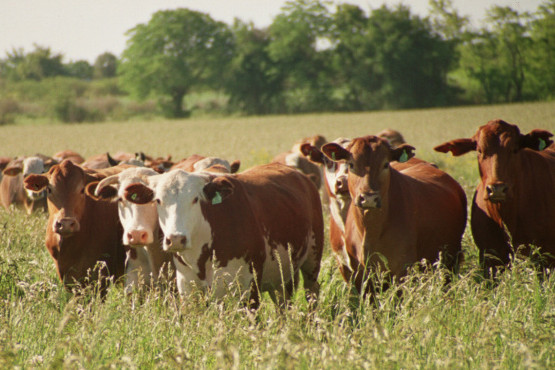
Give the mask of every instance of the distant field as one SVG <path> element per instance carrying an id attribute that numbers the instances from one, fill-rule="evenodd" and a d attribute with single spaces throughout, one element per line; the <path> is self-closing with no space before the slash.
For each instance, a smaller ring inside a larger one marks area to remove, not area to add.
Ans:
<path id="1" fill-rule="evenodd" d="M 257 315 L 245 314 L 237 297 L 232 294 L 222 302 L 216 302 L 208 295 L 196 294 L 183 300 L 160 292 L 126 297 L 120 287 L 111 289 L 104 304 L 96 297 L 73 297 L 61 288 L 55 273 L 53 263 L 44 246 L 45 215 L 26 216 L 21 210 L 0 211 L 0 368 L 23 367 L 108 368 L 304 368 L 555 368 L 555 276 L 539 277 L 526 260 L 517 260 L 514 269 L 504 274 L 496 286 L 482 281 L 478 272 L 476 249 L 468 230 L 464 239 L 466 262 L 461 273 L 448 288 L 443 288 L 441 272 L 417 273 L 396 287 L 404 292 L 400 301 L 394 288 L 379 295 L 376 304 L 356 299 L 342 280 L 327 245 L 320 279 L 322 288 L 317 309 L 310 313 L 301 293 L 296 295 L 291 309 L 280 314 L 266 295 Z M 269 161 L 276 154 L 287 149 L 299 138 L 320 133 L 330 140 L 340 136 L 353 137 L 375 133 L 385 128 L 398 129 L 415 149 L 418 157 L 435 162 L 462 183 L 470 197 L 478 177 L 475 156 L 471 154 L 458 158 L 433 152 L 434 146 L 450 139 L 471 136 L 479 126 L 494 118 L 501 118 L 520 127 L 525 133 L 534 128 L 543 128 L 555 133 L 555 102 L 541 103 L 349 114 L 330 114 L 168 121 L 80 124 L 76 125 L 44 124 L 0 127 L 0 156 L 30 155 L 38 152 L 48 154 L 64 149 L 72 149 L 86 156 L 105 152 L 140 151 L 157 156 L 170 154 L 177 160 L 193 153 L 242 160 L 242 169 Z"/>

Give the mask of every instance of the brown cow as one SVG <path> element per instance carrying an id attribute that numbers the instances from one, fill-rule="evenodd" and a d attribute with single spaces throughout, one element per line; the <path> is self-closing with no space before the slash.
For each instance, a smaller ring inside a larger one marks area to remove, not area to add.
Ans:
<path id="1" fill-rule="evenodd" d="M 335 143 L 326 144 L 321 148 L 328 158 L 346 162 L 349 166 L 348 185 L 352 201 L 348 211 L 345 229 L 345 239 L 347 251 L 351 259 L 354 283 L 359 292 L 367 293 L 373 287 L 370 280 L 365 290 L 363 286 L 367 275 L 378 270 L 388 271 L 390 277 L 398 278 L 405 275 L 409 266 L 423 259 L 433 262 L 439 259 L 441 253 L 443 263 L 450 268 L 455 268 L 461 249 L 461 241 L 466 223 L 466 196 L 460 185 L 446 173 L 423 161 L 399 170 L 391 165 L 392 161 L 404 162 L 413 156 L 414 147 L 404 144 L 393 150 L 386 140 L 375 136 L 368 136 L 355 139 L 345 148 Z"/>
<path id="2" fill-rule="evenodd" d="M 43 192 L 37 193 L 26 191 L 23 185 L 23 179 L 30 174 L 41 174 L 48 170 L 55 162 L 53 158 L 38 154 L 30 157 L 20 157 L 13 160 L 9 163 L 3 171 L 3 176 L 0 185 L 0 201 L 5 208 L 9 209 L 11 204 L 18 205 L 22 205 L 28 214 L 31 214 L 33 211 L 40 210 L 46 211 L 46 194 Z"/>
<path id="3" fill-rule="evenodd" d="M 91 183 L 86 187 L 87 194 L 97 200 L 117 202 L 119 218 L 123 228 L 123 244 L 130 247 L 126 249 L 126 266 L 125 287 L 126 291 L 145 285 L 158 284 L 161 275 L 166 282 L 175 279 L 172 274 L 175 270 L 172 254 L 163 251 L 161 245 L 162 234 L 159 229 L 157 212 L 154 204 L 139 205 L 127 201 L 123 195 L 124 188 L 133 183 L 145 183 L 145 178 L 159 174 L 150 168 L 138 167 L 133 167 L 111 176 L 107 177 L 98 183 Z"/>
<path id="4" fill-rule="evenodd" d="M 65 150 L 55 153 L 52 157 L 57 163 L 61 163 L 64 159 L 68 159 L 72 161 L 72 162 L 76 164 L 80 164 L 84 162 L 85 161 L 83 157 L 79 154 L 71 150 Z"/>
<path id="5" fill-rule="evenodd" d="M 122 243 L 122 228 L 118 218 L 117 203 L 97 202 L 85 195 L 84 190 L 88 183 L 104 178 L 106 175 L 116 173 L 124 168 L 112 168 L 102 171 L 85 170 L 69 160 L 65 160 L 60 164 L 54 165 L 47 174 L 37 175 L 30 175 L 24 179 L 25 188 L 37 192 L 47 190 L 49 217 L 46 230 L 46 247 L 54 260 L 59 277 L 67 289 L 76 282 L 82 285 L 93 282 L 102 277 L 101 287 L 105 286 L 105 277 L 119 278 L 124 272 L 125 253 Z M 89 274 L 99 262 L 106 263 L 103 267 Z"/>
<path id="6" fill-rule="evenodd" d="M 450 152 L 456 157 L 472 151 L 478 151 L 478 163 L 481 180 L 475 192 L 471 212 L 471 228 L 475 242 L 480 252 L 480 260 L 483 264 L 486 274 L 500 266 L 508 264 L 513 251 L 512 247 L 526 246 L 522 251 L 527 255 L 530 251 L 528 246 L 533 245 L 541 248 L 541 252 L 547 253 L 547 264 L 551 267 L 555 266 L 555 146 L 548 131 L 537 129 L 525 135 L 521 134 L 518 127 L 498 119 L 481 126 L 472 138 L 456 139 L 437 146 L 434 150 L 445 153 Z"/>
<path id="7" fill-rule="evenodd" d="M 406 143 L 401 133 L 398 131 L 391 129 L 387 128 L 378 133 L 376 136 L 380 137 L 387 140 L 393 149 L 394 148 L 395 148 L 405 143 Z"/>
<path id="8" fill-rule="evenodd" d="M 255 308 L 259 301 L 258 291 L 269 291 L 273 299 L 277 301 L 276 290 L 287 301 L 296 283 L 299 269 L 303 275 L 306 298 L 312 300 L 318 294 L 318 277 L 323 245 L 323 221 L 321 205 L 317 190 L 307 177 L 288 167 L 273 163 L 252 168 L 239 174 L 227 175 L 204 173 L 188 173 L 179 169 L 160 175 L 148 177 L 148 186 L 141 184 L 131 184 L 125 189 L 126 199 L 141 204 L 156 201 L 160 226 L 164 233 L 163 249 L 175 253 L 178 288 L 181 294 L 187 294 L 193 286 L 214 289 L 214 297 L 222 297 L 228 285 L 233 282 L 243 291 L 251 290 L 251 302 Z"/>
<path id="9" fill-rule="evenodd" d="M 311 137 L 306 137 L 297 141 L 292 147 L 291 150 L 277 154 L 271 161 L 275 163 L 280 163 L 295 168 L 310 178 L 318 189 L 321 189 L 323 175 L 318 165 L 316 165 L 302 155 L 301 148 L 303 144 L 309 144 L 315 148 L 320 149 L 322 145 L 326 143 L 326 139 L 320 135 L 316 135 Z M 325 202 L 329 201 L 325 192 L 322 194 L 322 198 Z"/>
<path id="10" fill-rule="evenodd" d="M 174 164 L 170 169 L 171 170 L 181 169 L 187 172 L 197 172 L 202 171 L 212 166 L 216 165 L 220 165 L 226 168 L 226 173 L 235 173 L 239 170 L 240 166 L 240 161 L 236 160 L 231 163 L 230 164 L 227 160 L 216 157 L 206 157 L 198 154 L 194 154 Z"/>

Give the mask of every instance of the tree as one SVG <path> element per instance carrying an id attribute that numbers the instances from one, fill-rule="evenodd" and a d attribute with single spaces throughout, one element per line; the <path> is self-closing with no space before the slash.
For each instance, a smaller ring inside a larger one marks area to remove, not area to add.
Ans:
<path id="1" fill-rule="evenodd" d="M 555 96 L 555 0 L 547 0 L 544 4 L 540 5 L 530 26 L 530 30 L 531 44 L 527 51 L 528 59 L 529 82 L 532 98 L 551 99 Z"/>
<path id="2" fill-rule="evenodd" d="M 341 4 L 337 8 L 333 16 L 333 23 L 331 29 L 331 36 L 333 48 L 332 61 L 336 87 L 344 91 L 344 107 L 349 110 L 363 110 L 371 107 L 371 98 L 368 90 L 371 85 L 372 72 L 372 66 L 366 52 L 368 48 L 368 17 L 357 5 Z"/>
<path id="3" fill-rule="evenodd" d="M 447 73 L 452 65 L 453 57 L 449 43 L 442 39 L 438 34 L 434 33 L 430 24 L 427 20 L 411 15 L 409 9 L 402 5 L 398 5 L 393 11 L 384 6 L 371 12 L 368 22 L 368 46 L 365 51 L 368 62 L 371 66 L 371 78 L 369 88 L 373 93 L 372 99 L 378 107 L 391 109 L 435 106 L 448 104 L 452 94 L 447 82 Z"/>
<path id="4" fill-rule="evenodd" d="M 523 21 L 528 15 L 519 13 L 509 7 L 493 6 L 487 13 L 487 20 L 488 24 L 479 31 L 471 34 L 461 47 L 461 67 L 467 71 L 468 75 L 478 81 L 483 90 L 488 103 L 517 101 L 522 101 L 525 80 L 526 58 L 526 52 L 530 44 L 530 39 L 527 33 L 527 28 Z"/>
<path id="5" fill-rule="evenodd" d="M 66 69 L 62 62 L 63 54 L 53 54 L 49 48 L 34 44 L 35 49 L 26 54 L 23 48 L 13 50 L 7 53 L 7 58 L 4 63 L 3 72 L 9 79 L 16 80 L 23 80 L 28 79 L 41 80 L 45 78 L 63 75 L 66 75 Z"/>
<path id="6" fill-rule="evenodd" d="M 162 103 L 166 108 L 165 115 L 173 117 L 182 117 L 187 115 L 182 106 L 184 96 L 194 88 L 210 87 L 217 88 L 222 84 L 222 76 L 231 58 L 233 49 L 231 32 L 224 23 L 214 21 L 209 15 L 186 9 L 176 9 L 156 12 L 147 24 L 139 24 L 127 33 L 130 37 L 127 42 L 119 69 L 122 85 L 129 91 L 142 99 L 152 93 L 170 99 Z"/>
<path id="7" fill-rule="evenodd" d="M 79 79 L 90 80 L 93 75 L 93 67 L 85 60 L 80 60 L 75 62 L 71 62 L 65 65 L 66 74 L 69 76 L 79 78 Z"/>
<path id="8" fill-rule="evenodd" d="M 104 53 L 99 55 L 96 59 L 93 67 L 94 71 L 93 74 L 94 78 L 99 79 L 104 78 L 108 78 L 116 76 L 117 66 L 117 60 L 116 56 L 109 52 Z"/>
<path id="9" fill-rule="evenodd" d="M 225 87 L 230 96 L 230 103 L 237 106 L 247 114 L 265 114 L 273 112 L 278 112 L 282 102 L 283 84 L 283 77 L 277 67 L 268 54 L 267 47 L 270 41 L 267 30 L 256 29 L 253 25 L 236 20 L 233 29 L 235 40 L 234 56 L 230 66 L 229 78 Z"/>
<path id="10" fill-rule="evenodd" d="M 330 99 L 331 89 L 329 85 L 330 61 L 329 53 L 320 44 L 327 39 L 331 20 L 326 4 L 318 0 L 299 0 L 297 1 L 287 1 L 280 14 L 276 16 L 269 29 L 271 39 L 267 49 L 272 61 L 275 62 L 284 78 L 285 88 L 290 96 L 288 103 L 290 111 L 303 111 L 326 110 L 332 108 Z"/>

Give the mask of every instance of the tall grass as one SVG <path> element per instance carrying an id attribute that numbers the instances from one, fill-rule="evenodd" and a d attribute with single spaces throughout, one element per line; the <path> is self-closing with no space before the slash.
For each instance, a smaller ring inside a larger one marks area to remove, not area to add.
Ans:
<path id="1" fill-rule="evenodd" d="M 310 310 L 301 291 L 294 295 L 291 308 L 281 312 L 265 294 L 258 312 L 248 313 L 232 286 L 226 299 L 219 301 L 197 291 L 184 299 L 159 291 L 126 295 L 119 284 L 111 289 L 104 301 L 92 293 L 75 296 L 61 289 L 51 259 L 44 246 L 45 214 L 27 216 L 22 210 L 14 209 L 9 212 L 0 209 L 0 367 L 137 368 L 395 368 L 554 368 L 555 358 L 555 278 L 537 273 L 528 260 L 517 258 L 511 270 L 505 272 L 495 285 L 482 280 L 477 264 L 477 251 L 467 230 L 464 240 L 466 261 L 459 275 L 453 276 L 450 286 L 444 286 L 444 271 L 413 271 L 407 279 L 378 294 L 375 301 L 359 300 L 342 280 L 327 245 L 320 276 L 321 290 L 317 308 Z M 194 153 L 242 159 L 243 168 L 266 161 L 301 137 L 320 133 L 331 139 L 337 136 L 353 137 L 378 131 L 385 127 L 398 128 L 422 158 L 435 161 L 462 182 L 470 193 L 477 180 L 475 157 L 454 159 L 433 153 L 432 147 L 448 139 L 471 136 L 478 126 L 493 118 L 503 118 L 522 127 L 524 132 L 537 127 L 555 131 L 555 103 L 378 113 L 313 115 L 239 119 L 139 122 L 116 124 L 49 125 L 0 127 L 4 142 L 1 155 L 44 153 L 70 148 L 87 155 L 107 151 L 140 150 L 157 155 L 173 154 L 176 159 Z"/>

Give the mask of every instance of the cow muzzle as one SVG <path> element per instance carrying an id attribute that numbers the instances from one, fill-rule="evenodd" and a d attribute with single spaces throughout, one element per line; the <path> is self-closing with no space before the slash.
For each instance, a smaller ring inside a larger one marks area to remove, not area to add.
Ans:
<path id="1" fill-rule="evenodd" d="M 379 192 L 367 192 L 358 195 L 355 200 L 355 205 L 360 208 L 365 209 L 377 208 L 377 209 L 381 208 L 381 202 L 382 204 L 381 196 Z"/>
<path id="2" fill-rule="evenodd" d="M 132 246 L 139 246 L 148 245 L 153 243 L 153 233 L 146 230 L 132 230 L 124 234 L 124 244 Z"/>
<path id="3" fill-rule="evenodd" d="M 27 197 L 31 200 L 34 201 L 39 200 L 45 197 L 46 196 L 46 192 L 45 191 L 39 192 L 35 192 L 28 190 L 26 190 Z"/>
<path id="4" fill-rule="evenodd" d="M 72 217 L 65 217 L 55 221 L 53 226 L 54 232 L 64 236 L 73 234 L 80 230 L 80 225 L 77 219 Z"/>
<path id="5" fill-rule="evenodd" d="M 349 192 L 347 178 L 346 176 L 341 176 L 336 179 L 335 186 L 335 192 L 336 196 L 341 197 L 345 197 L 349 196 Z"/>
<path id="6" fill-rule="evenodd" d="M 176 252 L 181 251 L 185 249 L 187 245 L 187 238 L 185 235 L 179 234 L 173 234 L 175 235 L 170 235 L 164 238 L 163 247 L 164 250 L 170 252 Z"/>
<path id="7" fill-rule="evenodd" d="M 485 199 L 491 201 L 489 202 L 497 203 L 505 201 L 507 197 L 508 187 L 505 183 L 495 183 L 486 186 L 486 194 Z"/>

